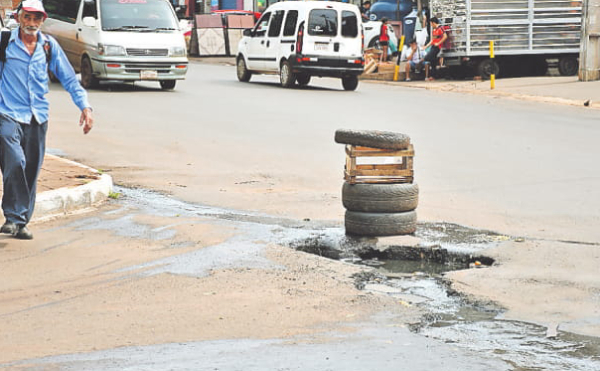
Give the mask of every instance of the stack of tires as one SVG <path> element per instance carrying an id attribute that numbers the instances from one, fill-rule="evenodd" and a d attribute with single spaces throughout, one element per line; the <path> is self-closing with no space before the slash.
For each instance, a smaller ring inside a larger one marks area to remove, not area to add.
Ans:
<path id="1" fill-rule="evenodd" d="M 342 201 L 346 210 L 345 217 L 346 234 L 364 236 L 385 236 L 413 234 L 416 230 L 417 218 L 416 212 L 419 190 L 417 184 L 412 182 L 412 177 L 410 183 L 398 183 L 375 178 L 358 182 L 352 182 L 347 176 L 342 188 Z M 360 131 L 341 129 L 336 131 L 335 141 L 342 144 L 380 149 L 401 151 L 410 148 L 410 138 L 405 134 L 377 131 Z"/>

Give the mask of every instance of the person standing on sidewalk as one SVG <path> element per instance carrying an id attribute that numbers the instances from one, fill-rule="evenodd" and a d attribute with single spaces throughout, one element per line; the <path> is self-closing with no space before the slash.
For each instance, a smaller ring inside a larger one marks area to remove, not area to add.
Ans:
<path id="1" fill-rule="evenodd" d="M 69 93 L 74 103 L 82 111 L 79 123 L 86 135 L 93 127 L 92 109 L 88 102 L 86 91 L 82 88 L 64 52 L 54 39 L 40 32 L 40 28 L 47 16 L 41 0 L 26 0 L 21 3 L 18 13 L 19 27 L 11 31 L 9 42 L 5 50 L 6 56 L 5 62 L 0 62 L 0 163 L 3 179 L 2 207 L 6 220 L 0 229 L 2 233 L 10 234 L 19 239 L 32 239 L 33 235 L 27 227 L 34 211 L 37 179 L 44 159 L 49 103 L 45 96 L 48 92 L 49 70 L 53 73 Z"/>
<path id="2" fill-rule="evenodd" d="M 381 20 L 381 25 L 379 39 L 379 43 L 382 49 L 381 62 L 387 62 L 388 56 L 389 37 L 388 32 L 388 19 L 384 16 Z"/>
<path id="3" fill-rule="evenodd" d="M 448 36 L 437 17 L 432 17 L 430 21 L 431 26 L 432 30 L 432 36 L 431 40 L 423 49 L 431 48 L 425 57 L 425 61 L 431 65 L 432 75 L 435 70 L 438 62 L 438 55 L 442 47 Z"/>

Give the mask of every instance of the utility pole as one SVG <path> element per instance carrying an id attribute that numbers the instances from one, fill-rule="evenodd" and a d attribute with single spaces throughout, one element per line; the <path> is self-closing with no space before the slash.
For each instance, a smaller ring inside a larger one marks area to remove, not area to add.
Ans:
<path id="1" fill-rule="evenodd" d="M 589 81 L 600 80 L 600 0 L 583 0 L 582 9 L 582 22 L 579 67 L 579 81 Z"/>

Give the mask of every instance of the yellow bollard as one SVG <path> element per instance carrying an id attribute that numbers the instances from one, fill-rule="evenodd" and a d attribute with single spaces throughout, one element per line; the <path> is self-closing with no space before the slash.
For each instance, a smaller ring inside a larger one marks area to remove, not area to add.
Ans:
<path id="1" fill-rule="evenodd" d="M 490 54 L 490 59 L 494 60 L 494 42 L 492 39 L 490 42 L 489 40 Z M 492 91 L 495 87 L 495 74 L 491 74 L 490 77 L 490 87 Z"/>
<path id="2" fill-rule="evenodd" d="M 405 38 L 404 34 L 403 36 L 402 34 L 400 42 L 398 46 L 398 54 L 395 68 L 394 72 L 394 76 L 393 81 L 398 81 L 399 70 L 400 66 L 401 54 L 404 44 Z"/>

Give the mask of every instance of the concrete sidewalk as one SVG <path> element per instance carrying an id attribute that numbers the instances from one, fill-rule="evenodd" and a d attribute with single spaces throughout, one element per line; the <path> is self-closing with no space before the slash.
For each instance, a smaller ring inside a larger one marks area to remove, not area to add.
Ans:
<path id="1" fill-rule="evenodd" d="M 542 77 L 526 77 L 499 79 L 495 80 L 495 89 L 491 90 L 490 81 L 478 81 L 474 80 L 466 81 L 445 80 L 425 81 L 404 81 L 392 82 L 388 81 L 383 83 L 423 89 L 502 97 L 531 101 L 586 107 L 600 109 L 600 81 L 582 82 L 575 76 L 546 76 Z"/>
<path id="2" fill-rule="evenodd" d="M 46 154 L 43 166 L 38 179 L 36 204 L 32 222 L 42 221 L 71 213 L 83 211 L 95 206 L 105 200 L 111 194 L 113 185 L 110 175 L 103 174 L 92 168 L 52 155 Z M 0 198 L 1 196 L 2 188 L 0 183 Z"/>

